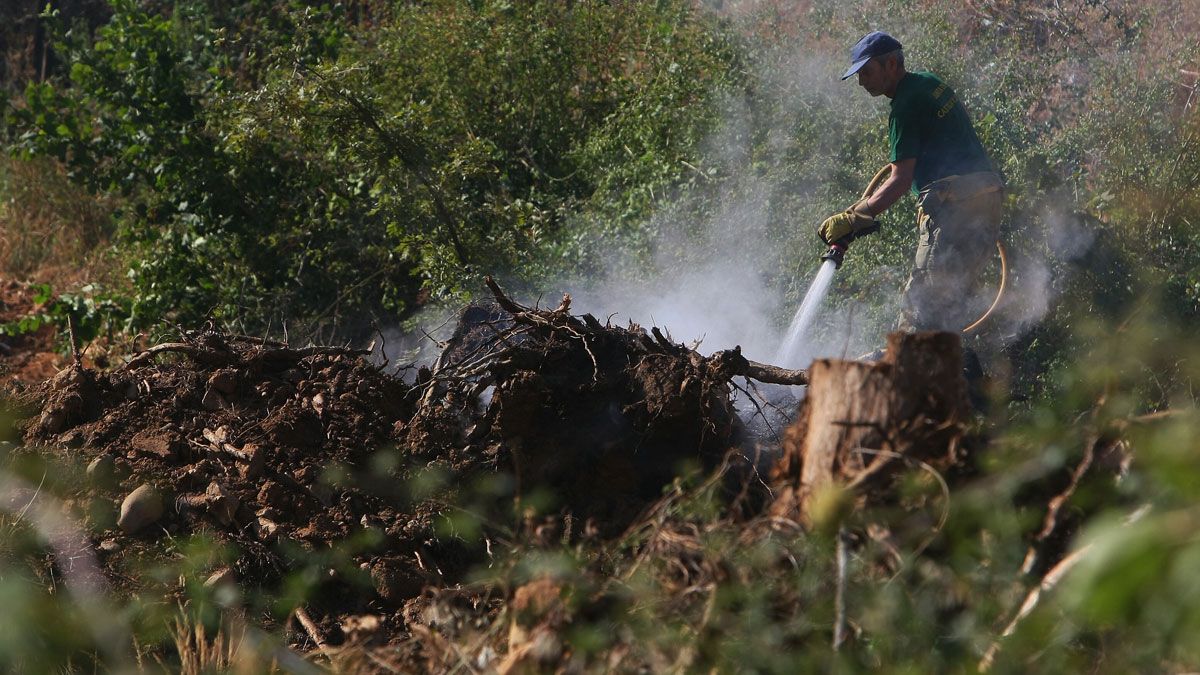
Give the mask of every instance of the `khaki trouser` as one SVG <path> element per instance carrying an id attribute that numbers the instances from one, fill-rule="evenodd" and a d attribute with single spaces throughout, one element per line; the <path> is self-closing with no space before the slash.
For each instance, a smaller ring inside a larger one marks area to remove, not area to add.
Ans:
<path id="1" fill-rule="evenodd" d="M 985 311 L 991 299 L 979 292 L 983 284 L 982 274 L 995 254 L 1002 209 L 1003 183 L 995 172 L 981 172 L 950 177 L 933 182 L 920 192 L 918 203 L 918 228 L 919 240 L 912 271 L 904 290 L 900 318 L 896 326 L 901 330 L 939 330 L 960 331 Z"/>

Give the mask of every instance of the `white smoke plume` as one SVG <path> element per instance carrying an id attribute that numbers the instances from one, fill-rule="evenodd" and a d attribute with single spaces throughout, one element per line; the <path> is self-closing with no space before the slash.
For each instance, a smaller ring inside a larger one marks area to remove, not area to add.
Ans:
<path id="1" fill-rule="evenodd" d="M 614 314 L 613 323 L 632 322 L 666 329 L 676 341 L 688 344 L 699 340 L 698 351 L 707 354 L 739 345 L 749 359 L 772 363 L 789 321 L 819 267 L 822 248 L 813 235 L 813 214 L 798 214 L 782 222 L 771 205 L 789 198 L 784 175 L 757 173 L 750 165 L 752 138 L 767 138 L 767 154 L 784 155 L 792 127 L 815 106 L 848 106 L 857 89 L 838 80 L 841 55 L 794 53 L 777 53 L 756 76 L 762 87 L 772 92 L 780 111 L 769 129 L 753 129 L 756 119 L 735 101 L 727 102 L 725 120 L 698 153 L 712 165 L 734 168 L 715 204 L 705 214 L 702 222 L 679 222 L 675 213 L 693 213 L 691 208 L 655 214 L 647 227 L 658 234 L 652 274 L 626 274 L 634 264 L 619 254 L 609 263 L 609 272 L 587 288 L 571 288 L 576 311 L 593 313 L 602 319 Z M 838 330 L 804 346 L 802 361 L 789 365 L 804 366 L 814 355 L 839 355 L 859 349 L 866 343 L 852 309 L 841 307 L 837 313 Z M 795 298 L 784 298 L 770 279 L 794 273 L 799 290 Z M 790 257 L 784 247 L 798 239 L 807 243 Z M 828 311 L 817 319 L 829 319 Z"/>
<path id="2" fill-rule="evenodd" d="M 1056 270 L 1061 270 L 1063 266 L 1053 264 L 1078 260 L 1088 252 L 1095 241 L 1096 234 L 1077 217 L 1059 207 L 1045 207 L 1038 217 L 1045 233 L 1045 246 L 1025 251 L 1012 271 L 1012 282 L 1006 295 L 1003 316 L 1005 337 L 1010 339 L 1019 336 L 1043 318 L 1052 308 L 1065 281 L 1060 271 L 1056 278 Z"/>

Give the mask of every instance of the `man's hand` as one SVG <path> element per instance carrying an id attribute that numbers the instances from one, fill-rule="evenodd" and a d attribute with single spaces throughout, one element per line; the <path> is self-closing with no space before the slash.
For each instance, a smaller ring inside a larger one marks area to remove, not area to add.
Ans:
<path id="1" fill-rule="evenodd" d="M 828 245 L 841 240 L 852 234 L 867 233 L 863 230 L 875 231 L 876 227 L 875 221 L 864 209 L 865 200 L 859 202 L 845 211 L 834 215 L 823 221 L 817 229 L 818 236 Z"/>

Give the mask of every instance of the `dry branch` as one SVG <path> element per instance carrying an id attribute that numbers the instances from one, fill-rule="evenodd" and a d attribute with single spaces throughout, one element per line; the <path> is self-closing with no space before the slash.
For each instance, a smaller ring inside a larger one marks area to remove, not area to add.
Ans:
<path id="1" fill-rule="evenodd" d="M 784 385 L 805 385 L 809 384 L 808 371 L 787 369 L 776 366 L 751 361 L 747 361 L 746 371 L 740 374 L 755 380 L 766 383 Z"/>
<path id="2" fill-rule="evenodd" d="M 294 614 L 298 621 L 314 642 L 319 650 L 325 651 L 328 647 L 328 644 L 319 628 L 301 605 L 295 608 Z"/>
<path id="3" fill-rule="evenodd" d="M 1054 564 L 1064 544 L 1078 523 L 1066 513 L 1071 499 L 1085 480 L 1096 472 L 1097 465 L 1111 464 L 1110 458 L 1122 448 L 1122 441 L 1103 437 L 1095 437 L 1087 442 L 1083 455 L 1072 472 L 1068 485 L 1050 500 L 1040 529 L 1033 539 L 1022 565 L 1022 572 L 1026 574 L 1036 574 Z"/>
<path id="4" fill-rule="evenodd" d="M 371 352 L 366 350 L 327 346 L 314 346 L 296 349 L 285 347 L 276 347 L 250 350 L 244 353 L 240 353 L 222 346 L 207 346 L 186 342 L 171 342 L 153 346 L 130 359 L 122 368 L 129 370 L 145 365 L 156 356 L 166 353 L 180 353 L 202 365 L 218 367 L 233 365 L 242 365 L 251 361 L 281 361 L 298 360 L 318 355 L 340 356 L 365 356 Z"/>

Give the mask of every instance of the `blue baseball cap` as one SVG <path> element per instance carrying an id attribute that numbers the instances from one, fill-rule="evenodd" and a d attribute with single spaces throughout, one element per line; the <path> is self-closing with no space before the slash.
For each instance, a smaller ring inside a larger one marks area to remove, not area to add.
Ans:
<path id="1" fill-rule="evenodd" d="M 841 79 L 847 79 L 855 74 L 872 58 L 902 49 L 901 43 L 884 31 L 873 31 L 862 38 L 853 46 L 851 54 L 851 65 Z"/>

